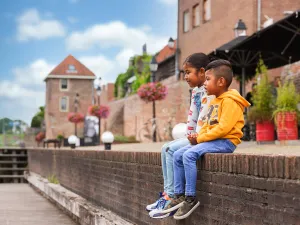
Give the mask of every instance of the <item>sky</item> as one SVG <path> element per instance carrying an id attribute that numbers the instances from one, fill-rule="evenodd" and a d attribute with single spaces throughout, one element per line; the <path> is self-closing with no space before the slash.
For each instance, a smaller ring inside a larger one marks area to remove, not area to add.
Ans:
<path id="1" fill-rule="evenodd" d="M 13 119 L 21 119 L 30 125 L 31 119 L 38 110 L 39 106 L 45 105 L 45 84 L 44 79 L 51 71 L 57 65 L 66 57 L 71 54 L 94 72 L 97 77 L 101 77 L 104 83 L 114 82 L 118 74 L 126 71 L 129 58 L 134 55 L 142 53 L 142 45 L 146 42 L 148 53 L 153 54 L 164 47 L 170 37 L 176 38 L 177 20 L 177 0 L 53 0 L 49 1 L 43 0 L 0 0 L 0 52 L 1 56 L 0 65 L 0 118 L 7 117 Z"/>

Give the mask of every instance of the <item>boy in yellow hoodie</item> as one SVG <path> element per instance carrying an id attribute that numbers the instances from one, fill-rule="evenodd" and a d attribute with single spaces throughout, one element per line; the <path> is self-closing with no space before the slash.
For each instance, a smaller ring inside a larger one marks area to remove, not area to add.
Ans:
<path id="1" fill-rule="evenodd" d="M 189 216 L 200 204 L 196 197 L 196 191 L 197 171 L 196 162 L 201 156 L 207 153 L 232 153 L 241 142 L 240 138 L 243 136 L 242 129 L 244 125 L 244 119 L 243 114 L 244 108 L 250 105 L 236 90 L 228 90 L 233 78 L 232 68 L 230 62 L 226 60 L 215 60 L 207 65 L 205 74 L 206 78 L 204 85 L 208 95 L 216 95 L 215 99 L 211 101 L 204 125 L 198 134 L 189 135 L 188 138 L 191 144 L 176 151 L 173 156 L 175 199 L 169 206 L 167 210 L 171 211 L 178 209 L 174 216 L 174 219 L 183 219 Z"/>

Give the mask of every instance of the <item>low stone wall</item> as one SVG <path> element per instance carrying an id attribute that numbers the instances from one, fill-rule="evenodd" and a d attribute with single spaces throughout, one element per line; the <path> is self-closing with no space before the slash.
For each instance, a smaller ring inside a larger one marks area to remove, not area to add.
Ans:
<path id="1" fill-rule="evenodd" d="M 155 224 L 247 224 L 300 224 L 300 157 L 288 156 L 277 156 L 234 154 L 207 154 L 203 159 L 199 160 L 198 166 L 199 172 L 197 184 L 197 195 L 202 205 L 188 218 L 184 221 L 175 221 L 171 218 L 160 220 L 151 219 L 145 209 L 146 205 L 156 200 L 158 192 L 163 190 L 160 153 L 134 152 L 62 150 L 28 150 L 29 170 L 43 176 L 56 175 L 61 185 L 95 204 L 110 210 L 125 219 L 138 225 Z"/>

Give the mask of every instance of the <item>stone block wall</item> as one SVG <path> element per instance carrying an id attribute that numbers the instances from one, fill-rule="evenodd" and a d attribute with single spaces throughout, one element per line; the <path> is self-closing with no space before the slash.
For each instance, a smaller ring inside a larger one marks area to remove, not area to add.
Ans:
<path id="1" fill-rule="evenodd" d="M 163 184 L 160 153 L 138 152 L 99 151 L 77 150 L 28 150 L 29 170 L 46 177 L 50 175 L 56 175 L 61 185 L 94 203 L 110 210 L 127 220 L 139 225 L 158 224 L 162 225 L 173 224 L 187 224 L 192 225 L 205 224 L 228 224 L 232 225 L 243 224 L 248 225 L 253 224 L 257 225 L 264 224 L 300 224 L 300 157 L 284 156 L 233 154 L 206 154 L 198 163 L 197 195 L 202 205 L 187 219 L 175 222 L 172 218 L 161 220 L 150 219 L 145 209 L 146 205 L 156 200 L 158 192 L 163 190 Z"/>

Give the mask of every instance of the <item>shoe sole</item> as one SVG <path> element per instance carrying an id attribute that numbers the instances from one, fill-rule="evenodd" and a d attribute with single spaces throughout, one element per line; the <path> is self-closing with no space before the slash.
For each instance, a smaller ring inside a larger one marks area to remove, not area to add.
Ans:
<path id="1" fill-rule="evenodd" d="M 174 217 L 172 217 L 176 220 L 181 220 L 187 218 L 200 204 L 199 200 L 196 205 L 187 213 L 185 215 L 179 216 L 174 215 Z"/>
<path id="2" fill-rule="evenodd" d="M 162 211 L 161 213 L 169 213 L 181 207 L 184 203 L 184 201 L 174 206 L 173 207 Z"/>
<path id="3" fill-rule="evenodd" d="M 148 215 L 150 216 L 150 218 L 156 219 L 160 219 L 165 218 L 171 216 L 170 213 L 164 214 L 161 212 L 160 212 L 156 214 L 161 214 L 161 216 L 155 216 L 155 214 L 152 216 Z"/>

